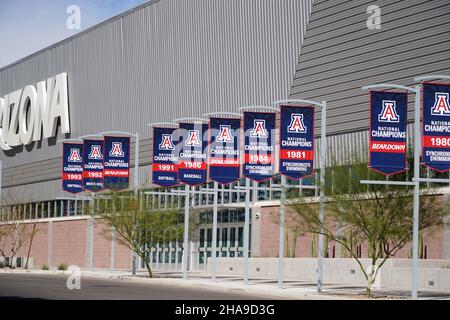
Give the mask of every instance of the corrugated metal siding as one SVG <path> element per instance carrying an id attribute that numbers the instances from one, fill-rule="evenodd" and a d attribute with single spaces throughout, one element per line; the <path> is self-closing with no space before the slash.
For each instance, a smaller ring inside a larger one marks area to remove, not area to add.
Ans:
<path id="1" fill-rule="evenodd" d="M 61 72 L 68 72 L 69 97 L 72 137 L 114 129 L 139 132 L 142 138 L 141 164 L 148 164 L 151 159 L 150 131 L 146 123 L 157 121 L 169 121 L 180 116 L 198 116 L 206 112 L 217 111 L 235 111 L 237 106 L 253 104 L 271 104 L 274 100 L 288 97 L 313 0 L 192 0 L 186 1 L 162 0 L 139 8 L 70 39 L 10 66 L 0 70 L 0 96 L 47 78 Z M 41 143 L 6 154 L 1 151 L 1 158 L 4 164 L 3 187 L 28 184 L 42 188 L 41 182 L 60 178 L 60 144 L 46 140 Z"/>
<path id="2" fill-rule="evenodd" d="M 301 98 L 321 101 L 326 99 L 328 108 L 327 119 L 327 136 L 330 153 L 328 163 L 333 159 L 343 164 L 349 152 L 361 154 L 362 160 L 367 161 L 367 151 L 369 119 L 369 95 L 361 90 L 361 86 L 376 83 L 395 83 L 409 86 L 414 85 L 414 77 L 425 74 L 450 74 L 450 2 L 446 0 L 346 0 L 317 0 L 314 4 L 291 91 L 291 98 Z M 381 30 L 369 30 L 366 26 L 368 15 L 365 11 L 369 5 L 378 5 L 381 9 Z M 409 121 L 412 121 L 414 96 L 409 95 Z M 316 112 L 318 126 L 316 132 L 320 134 L 320 113 Z M 413 127 L 408 126 L 410 140 Z"/>

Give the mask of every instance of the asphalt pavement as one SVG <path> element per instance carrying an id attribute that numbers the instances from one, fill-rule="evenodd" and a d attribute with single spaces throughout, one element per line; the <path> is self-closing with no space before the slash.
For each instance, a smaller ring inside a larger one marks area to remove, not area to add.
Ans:
<path id="1" fill-rule="evenodd" d="M 237 292 L 222 292 L 218 290 L 210 290 L 202 286 L 195 288 L 180 287 L 155 283 L 140 283 L 124 280 L 116 280 L 89 278 L 82 277 L 80 283 L 82 288 L 69 290 L 67 284 L 68 275 L 46 275 L 5 273 L 0 275 L 0 299 L 49 299 L 66 300 L 75 299 L 88 300 L 111 299 L 126 300 L 130 299 L 135 300 L 241 300 L 249 299 L 256 300 L 268 298 L 253 293 L 241 292 L 234 290 Z"/>

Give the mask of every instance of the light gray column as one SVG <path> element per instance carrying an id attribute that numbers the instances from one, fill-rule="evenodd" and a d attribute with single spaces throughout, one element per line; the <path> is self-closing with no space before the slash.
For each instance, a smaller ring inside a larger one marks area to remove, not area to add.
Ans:
<path id="1" fill-rule="evenodd" d="M 115 270 L 115 241 L 116 235 L 115 228 L 116 227 L 112 226 L 111 231 L 111 242 L 110 259 L 110 270 L 113 271 Z"/>
<path id="2" fill-rule="evenodd" d="M 283 262 L 284 256 L 284 246 L 285 224 L 285 211 L 286 189 L 285 187 L 286 183 L 286 177 L 283 175 L 281 175 L 281 188 L 280 207 L 279 226 L 280 224 L 279 233 L 279 248 L 278 271 L 278 284 L 279 288 L 283 288 L 283 270 L 284 266 Z"/>
<path id="3" fill-rule="evenodd" d="M 53 260 L 52 262 L 53 250 L 53 223 L 54 222 L 50 221 L 48 223 L 48 256 L 47 261 L 48 259 L 48 266 L 50 270 L 52 268 Z"/>
<path id="4" fill-rule="evenodd" d="M 245 206 L 245 219 L 243 233 L 244 233 L 243 238 L 244 243 L 243 244 L 243 274 L 244 286 L 248 286 L 248 259 L 249 247 L 248 243 L 249 239 L 249 223 L 250 201 L 250 191 L 251 193 L 250 179 L 245 177 L 246 183 Z M 237 248 L 239 245 L 239 236 L 240 235 L 236 234 L 237 238 Z"/>
<path id="5" fill-rule="evenodd" d="M 91 270 L 93 269 L 93 255 L 94 227 L 94 222 L 92 217 L 87 218 L 87 268 Z"/>

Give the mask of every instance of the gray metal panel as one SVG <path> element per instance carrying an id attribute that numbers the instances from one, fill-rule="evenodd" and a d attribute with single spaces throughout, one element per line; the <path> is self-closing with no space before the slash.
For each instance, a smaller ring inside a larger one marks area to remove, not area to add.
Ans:
<path id="1" fill-rule="evenodd" d="M 373 83 L 389 82 L 407 85 L 414 85 L 413 80 L 415 76 L 426 74 L 450 74 L 450 2 L 445 0 L 409 0 L 397 1 L 381 0 L 376 2 L 365 0 L 354 0 L 350 1 L 319 1 L 315 2 L 297 67 L 290 98 L 298 98 L 318 100 L 327 100 L 328 111 L 327 126 L 329 149 L 328 164 L 334 158 L 340 163 L 345 163 L 345 156 L 352 152 L 356 152 L 361 155 L 363 161 L 367 161 L 367 152 L 369 117 L 369 94 L 360 90 L 361 86 Z M 366 26 L 367 13 L 366 8 L 373 3 L 381 7 L 381 30 L 368 30 Z M 414 96 L 409 95 L 409 121 L 412 120 Z M 320 112 L 316 112 L 317 126 L 316 132 L 320 132 Z M 412 127 L 408 126 L 408 139 L 412 140 Z"/>
<path id="2" fill-rule="evenodd" d="M 61 72 L 67 72 L 68 76 L 70 113 L 72 137 L 109 130 L 124 130 L 140 133 L 142 147 L 140 155 L 143 166 L 151 162 L 150 130 L 147 126 L 147 122 L 166 121 L 183 116 L 198 116 L 205 112 L 220 111 L 235 111 L 237 106 L 253 104 L 271 104 L 274 100 L 288 98 L 313 0 L 239 0 L 235 1 L 215 0 L 162 0 L 139 7 L 28 57 L 18 62 L 0 70 L 0 96 L 47 78 Z M 37 182 L 59 179 L 61 145 L 45 139 L 40 145 L 19 149 L 12 153 L 0 152 L 4 167 L 4 187 L 15 186 Z"/>

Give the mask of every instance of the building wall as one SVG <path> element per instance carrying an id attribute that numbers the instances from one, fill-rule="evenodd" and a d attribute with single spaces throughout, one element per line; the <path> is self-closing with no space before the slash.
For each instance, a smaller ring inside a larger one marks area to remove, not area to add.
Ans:
<path id="1" fill-rule="evenodd" d="M 236 107 L 246 105 L 270 105 L 274 100 L 288 97 L 313 0 L 242 0 L 234 1 L 212 0 L 162 0 L 150 2 L 17 62 L 0 70 L 0 96 L 47 78 L 61 72 L 67 72 L 68 76 L 71 137 L 111 130 L 122 130 L 141 133 L 140 164 L 147 167 L 151 160 L 151 133 L 146 123 L 157 121 L 170 121 L 177 117 L 197 116 L 214 111 L 236 111 Z M 39 183 L 60 179 L 61 145 L 52 138 L 23 148 L 17 148 L 12 152 L 0 152 L 3 163 L 3 188 L 27 185 L 27 194 L 39 194 L 39 200 L 48 200 L 52 197 L 64 195 L 58 186 L 55 193 L 53 183 L 43 186 Z"/>
<path id="2" fill-rule="evenodd" d="M 260 217 L 257 221 L 253 223 L 253 234 L 257 234 L 262 235 L 252 240 L 252 247 L 254 248 L 253 257 L 278 257 L 279 253 L 279 206 L 268 206 L 258 207 L 254 210 L 260 212 Z M 448 231 L 448 229 L 439 229 L 437 230 L 427 231 L 423 233 L 423 242 L 422 257 L 424 257 L 426 245 L 426 259 L 445 259 L 449 256 L 448 247 L 444 236 Z M 303 234 L 298 236 L 297 242 L 295 248 L 295 255 L 288 255 L 288 246 L 285 239 L 285 257 L 298 257 L 305 258 L 314 257 L 312 253 L 317 257 L 317 248 L 318 244 L 317 235 L 314 245 L 312 245 L 313 237 L 309 234 Z M 290 252 L 293 253 L 293 240 L 296 234 L 292 230 L 295 226 L 295 218 L 296 214 L 291 209 L 287 208 L 286 213 L 286 228 L 290 230 L 288 235 Z M 325 239 L 324 245 L 328 248 L 329 257 L 332 257 L 333 247 L 335 245 L 335 257 L 348 257 L 348 252 L 347 255 L 344 248 L 340 249 L 338 244 L 331 241 L 329 242 Z M 411 258 L 412 245 L 409 242 L 405 247 L 396 254 L 395 258 Z M 367 243 L 360 243 L 362 257 L 367 257 L 368 253 Z"/>
<path id="3" fill-rule="evenodd" d="M 358 153 L 365 162 L 367 152 L 369 117 L 369 94 L 361 90 L 361 86 L 378 83 L 392 83 L 414 86 L 414 77 L 426 74 L 450 74 L 450 37 L 450 2 L 445 0 L 354 0 L 350 1 L 340 0 L 333 1 L 317 0 L 314 4 L 301 52 L 289 98 L 301 98 L 327 102 L 327 126 L 329 161 L 335 158 L 340 164 L 348 160 L 348 155 Z M 381 10 L 381 29 L 369 30 L 365 24 L 369 15 L 366 11 L 369 5 L 378 5 Z M 409 95 L 409 121 L 412 121 L 414 96 Z M 316 112 L 317 126 L 316 132 L 320 134 L 320 112 Z M 408 126 L 409 141 L 412 140 L 412 127 Z"/>
<path id="4" fill-rule="evenodd" d="M 44 264 L 56 269 L 59 264 L 64 263 L 68 265 L 76 265 L 83 269 L 88 267 L 87 251 L 88 249 L 88 217 L 83 216 L 74 218 L 61 218 L 47 219 L 36 224 L 36 231 L 31 248 L 30 257 L 33 261 L 33 268 L 41 268 Z M 94 219 L 93 260 L 93 267 L 97 269 L 109 269 L 111 265 L 111 241 L 104 232 L 110 230 L 104 222 L 99 219 Z M 126 270 L 131 268 L 131 250 L 116 240 L 115 245 L 115 255 L 114 268 L 119 269 Z M 11 248 L 11 237 L 5 240 L 0 238 L 0 246 L 5 245 L 7 256 L 10 256 Z M 17 257 L 27 257 L 29 246 L 28 240 L 19 251 Z M 33 223 L 26 224 L 31 230 Z"/>

